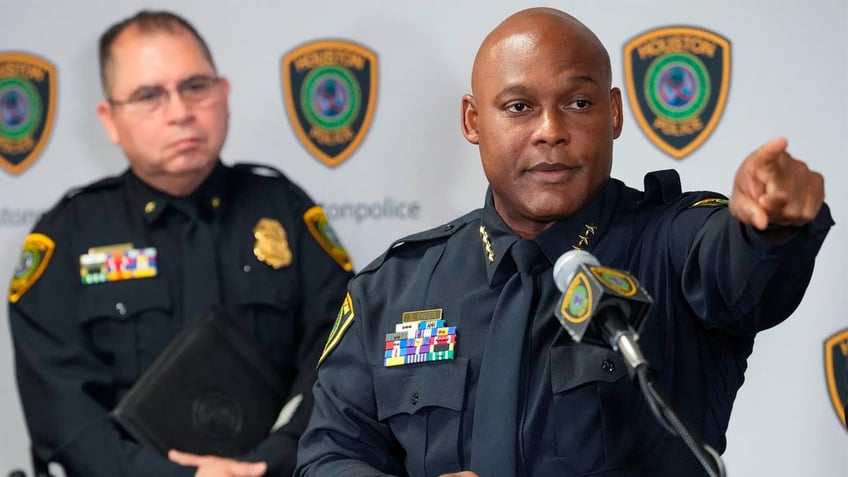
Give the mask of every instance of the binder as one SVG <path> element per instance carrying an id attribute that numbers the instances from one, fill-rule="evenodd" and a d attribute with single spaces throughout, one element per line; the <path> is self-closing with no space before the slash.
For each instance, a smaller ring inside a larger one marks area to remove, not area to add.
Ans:
<path id="1" fill-rule="evenodd" d="M 224 306 L 214 305 L 203 310 L 178 333 L 125 395 L 110 414 L 139 443 L 165 455 L 172 449 L 198 454 L 237 457 L 249 452 L 268 435 L 279 414 L 288 393 L 291 380 L 285 380 L 255 338 L 240 326 Z"/>

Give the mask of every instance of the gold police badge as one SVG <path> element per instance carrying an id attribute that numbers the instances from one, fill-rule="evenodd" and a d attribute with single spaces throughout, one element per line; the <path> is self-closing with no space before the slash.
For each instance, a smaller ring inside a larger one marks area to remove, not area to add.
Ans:
<path id="1" fill-rule="evenodd" d="M 254 248 L 254 253 L 257 259 L 267 264 L 273 268 L 278 269 L 290 265 L 292 258 L 292 254 L 287 241 L 287 236 L 284 228 L 278 220 L 267 218 L 261 218 L 253 229 L 254 236 L 256 240 Z"/>

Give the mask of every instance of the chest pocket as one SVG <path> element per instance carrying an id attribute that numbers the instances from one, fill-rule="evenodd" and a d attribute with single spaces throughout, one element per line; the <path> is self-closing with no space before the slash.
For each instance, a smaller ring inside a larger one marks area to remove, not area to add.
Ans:
<path id="1" fill-rule="evenodd" d="M 77 316 L 78 322 L 100 358 L 111 367 L 113 376 L 118 386 L 128 388 L 152 362 L 182 325 L 172 317 L 172 298 L 165 282 L 154 278 L 146 278 L 87 285 L 83 286 L 78 303 Z"/>
<path id="2" fill-rule="evenodd" d="M 279 368 L 289 370 L 295 367 L 294 359 L 297 353 L 293 352 L 297 348 L 302 332 L 297 319 L 300 314 L 300 291 L 296 276 L 296 272 L 293 268 L 273 269 L 264 264 L 257 262 L 251 266 L 251 272 L 241 274 L 239 281 L 233 283 L 227 301 L 235 311 L 236 316 L 246 328 L 252 332 Z"/>
<path id="3" fill-rule="evenodd" d="M 634 443 L 624 441 L 630 436 L 639 435 L 637 421 L 631 419 L 630 411 L 641 406 L 635 401 L 641 397 L 638 386 L 629 380 L 626 365 L 621 357 L 613 350 L 585 344 L 577 343 L 551 349 L 551 375 L 557 456 L 570 468 L 582 474 L 610 471 L 620 466 L 624 457 L 632 452 Z"/>
<path id="4" fill-rule="evenodd" d="M 460 468 L 460 457 L 462 450 L 460 440 L 461 418 L 466 392 L 468 360 L 463 357 L 450 360 L 430 362 L 387 368 L 380 367 L 373 370 L 378 419 L 389 424 L 396 438 L 406 450 L 406 466 L 410 476 L 436 476 L 444 473 L 455 472 Z"/>

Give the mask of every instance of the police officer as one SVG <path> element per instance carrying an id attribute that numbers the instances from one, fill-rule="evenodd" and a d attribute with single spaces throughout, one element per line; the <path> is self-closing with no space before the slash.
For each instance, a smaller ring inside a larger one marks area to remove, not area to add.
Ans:
<path id="1" fill-rule="evenodd" d="M 71 476 L 237 476 L 290 475 L 295 463 L 296 444 L 309 416 L 317 361 L 353 268 L 322 212 L 304 191 L 275 169 L 249 165 L 227 166 L 219 158 L 228 128 L 228 81 L 217 73 L 208 46 L 188 21 L 171 13 L 142 11 L 105 31 L 100 42 L 101 75 L 106 98 L 96 109 L 109 137 L 122 148 L 129 162 L 128 171 L 70 192 L 40 220 L 26 240 L 10 291 L 10 316 L 20 394 L 35 453 L 43 460 L 59 462 Z M 108 413 L 177 332 L 198 311 L 214 303 L 224 303 L 259 340 L 291 388 L 289 399 L 295 410 L 288 421 L 248 454 L 236 459 L 171 452 L 170 460 L 138 445 L 107 418 Z"/>
<path id="2" fill-rule="evenodd" d="M 313 415 L 300 443 L 297 476 L 386 475 L 433 476 L 444 474 L 495 476 L 661 476 L 704 475 L 687 446 L 660 427 L 616 352 L 588 342 L 574 342 L 554 317 L 554 307 L 561 295 L 552 282 L 551 264 L 572 248 L 588 250 L 605 266 L 631 271 L 655 299 L 640 333 L 641 346 L 671 404 L 708 445 L 723 452 L 729 415 L 757 332 L 783 321 L 802 299 L 817 253 L 833 221 L 823 200 L 823 178 L 786 153 L 786 140 L 774 139 L 749 156 L 738 169 L 731 200 L 714 193 L 683 193 L 675 171 L 647 174 L 644 193 L 610 178 L 613 140 L 622 132 L 621 91 L 611 87 L 610 57 L 596 36 L 576 19 L 560 11 L 544 8 L 524 10 L 503 21 L 484 41 L 473 63 L 472 93 L 462 99 L 462 126 L 465 139 L 478 146 L 489 187 L 483 207 L 438 228 L 401 239 L 351 281 L 341 313 L 320 362 Z"/>

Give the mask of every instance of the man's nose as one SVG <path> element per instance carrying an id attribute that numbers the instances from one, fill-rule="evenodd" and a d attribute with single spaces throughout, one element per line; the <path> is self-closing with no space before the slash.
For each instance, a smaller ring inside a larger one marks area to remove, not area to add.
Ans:
<path id="1" fill-rule="evenodd" d="M 167 120 L 180 122 L 183 121 L 187 118 L 191 117 L 192 111 L 190 104 L 176 91 L 170 91 L 165 99 L 164 110 Z"/>
<path id="2" fill-rule="evenodd" d="M 538 126 L 535 133 L 536 137 L 535 142 L 541 144 L 555 145 L 567 143 L 570 139 L 566 122 L 565 111 L 552 110 L 544 110 L 539 118 Z"/>

